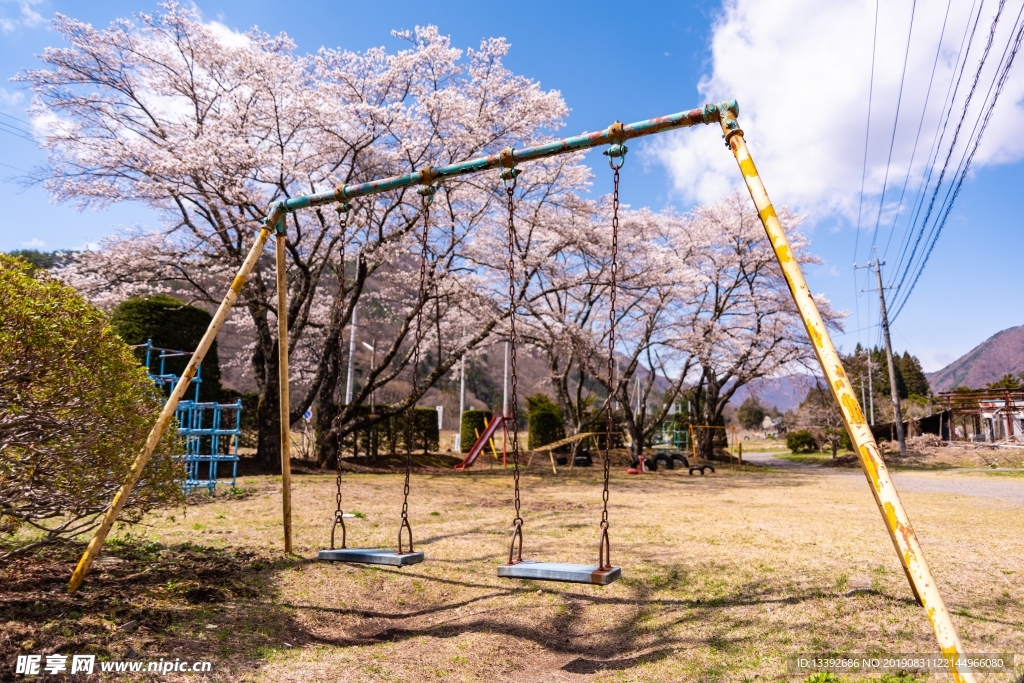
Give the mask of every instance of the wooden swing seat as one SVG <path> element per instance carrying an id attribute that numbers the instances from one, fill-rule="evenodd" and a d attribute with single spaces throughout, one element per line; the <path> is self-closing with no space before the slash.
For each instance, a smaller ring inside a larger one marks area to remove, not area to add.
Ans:
<path id="1" fill-rule="evenodd" d="M 503 564 L 498 566 L 498 576 L 504 578 L 527 579 L 598 585 L 607 585 L 621 578 L 621 568 L 616 566 L 604 569 L 596 565 L 589 565 L 565 563 L 541 562 L 524 560 L 513 564 Z"/>
<path id="2" fill-rule="evenodd" d="M 371 564 L 379 565 L 404 566 L 423 562 L 425 558 L 423 552 L 408 552 L 400 554 L 394 550 L 366 548 L 348 548 L 344 549 L 321 550 L 318 554 L 318 560 L 333 562 Z"/>

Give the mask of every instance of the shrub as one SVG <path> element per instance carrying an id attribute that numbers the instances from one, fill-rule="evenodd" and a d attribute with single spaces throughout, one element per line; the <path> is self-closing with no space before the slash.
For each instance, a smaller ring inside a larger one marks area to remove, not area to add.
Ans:
<path id="1" fill-rule="evenodd" d="M 566 438 L 564 418 L 560 407 L 545 394 L 535 394 L 526 398 L 528 413 L 527 417 L 529 434 L 528 449 L 534 449 Z"/>
<path id="2" fill-rule="evenodd" d="M 477 439 L 477 433 L 482 434 L 493 417 L 493 412 L 485 410 L 465 410 L 462 415 L 460 429 L 460 434 L 461 452 L 467 453 Z"/>
<path id="3" fill-rule="evenodd" d="M 439 448 L 438 412 L 431 408 L 417 408 L 405 413 L 411 421 L 411 442 L 409 446 L 413 451 L 422 448 L 424 454 L 431 451 L 437 452 Z"/>
<path id="4" fill-rule="evenodd" d="M 130 349 L 111 329 L 105 315 L 70 288 L 19 259 L 0 254 L 0 498 L 0 533 L 7 535 L 6 552 L 0 552 L 0 558 L 80 534 L 92 528 L 123 480 L 145 440 L 163 401 Z M 175 428 L 166 432 L 125 507 L 121 519 L 130 523 L 155 506 L 181 502 L 182 468 L 171 455 L 183 450 Z"/>
<path id="5" fill-rule="evenodd" d="M 114 332 L 129 345 L 145 344 L 151 338 L 155 347 L 192 351 L 197 348 L 212 319 L 208 312 L 171 296 L 159 294 L 130 298 L 115 307 L 111 315 L 110 324 Z M 203 359 L 201 368 L 200 399 L 204 401 L 221 401 L 220 372 L 216 339 Z M 165 372 L 181 376 L 189 360 L 189 355 L 165 359 Z M 155 354 L 151 360 L 153 372 L 159 372 L 159 361 Z M 138 349 L 136 353 L 140 361 L 144 361 L 144 349 Z M 185 398 L 194 398 L 191 390 Z"/>
<path id="6" fill-rule="evenodd" d="M 792 453 L 809 453 L 817 450 L 818 446 L 813 436 L 809 430 L 800 430 L 788 432 L 786 436 L 786 444 Z"/>

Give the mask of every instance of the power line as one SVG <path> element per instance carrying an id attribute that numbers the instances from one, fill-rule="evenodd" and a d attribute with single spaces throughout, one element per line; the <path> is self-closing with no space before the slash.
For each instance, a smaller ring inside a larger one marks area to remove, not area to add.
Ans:
<path id="1" fill-rule="evenodd" d="M 940 175 L 932 193 L 925 216 L 920 226 L 918 235 L 910 256 L 896 286 L 897 290 L 902 287 L 912 266 L 914 257 L 919 246 L 934 207 L 935 200 L 940 188 L 959 137 L 960 131 L 968 113 L 969 107 L 991 48 L 997 26 L 1005 4 L 1005 0 L 1000 0 L 999 5 L 991 26 L 987 42 L 982 54 L 970 89 L 965 99 L 962 113 L 954 132 Z M 980 20 L 980 10 L 978 17 Z"/>
<path id="2" fill-rule="evenodd" d="M 0 122 L 0 132 L 5 132 L 31 142 L 37 142 L 28 131 L 26 131 L 1 121 Z"/>
<path id="3" fill-rule="evenodd" d="M 4 163 L 0 162 L 0 166 L 2 166 L 24 173 L 30 173 L 24 169 Z"/>
<path id="4" fill-rule="evenodd" d="M 916 0 L 912 4 L 912 10 L 909 27 L 900 85 L 898 93 L 897 106 L 891 136 L 890 145 L 884 177 L 882 190 L 879 201 L 879 208 L 876 217 L 876 222 L 872 237 L 872 247 L 876 246 L 877 234 L 882 212 L 890 167 L 901 106 L 903 88 L 905 83 L 906 66 L 908 60 L 916 7 Z"/>
<path id="5" fill-rule="evenodd" d="M 923 123 L 926 115 L 938 62 L 952 1 L 948 0 L 947 7 L 937 46 L 922 112 L 918 125 L 911 156 L 897 208 L 893 218 L 893 222 L 883 254 L 883 259 L 887 255 L 900 213 L 903 201 L 911 174 L 918 144 L 923 127 Z"/>
<path id="6" fill-rule="evenodd" d="M 972 26 L 971 18 L 974 14 L 974 8 L 977 2 L 972 5 L 965 28 L 944 101 L 949 103 L 943 107 L 945 114 L 939 114 L 943 124 L 936 126 L 926 164 L 927 171 L 923 184 L 916 190 L 914 203 L 915 207 L 907 228 L 895 269 L 893 271 L 893 281 L 897 273 L 901 272 L 920 212 L 923 207 L 939 153 L 966 64 L 984 5 L 984 0 L 982 0 Z M 957 65 L 961 66 L 957 76 Z M 959 61 L 963 56 L 963 62 Z"/>
<path id="7" fill-rule="evenodd" d="M 1024 39 L 1024 25 L 1020 21 L 1021 14 L 1024 13 L 1024 5 L 1021 10 L 1015 23 L 1016 37 L 1012 39 L 1012 47 L 998 75 L 998 81 L 991 103 L 985 111 L 984 118 L 981 122 L 971 150 L 955 183 L 955 187 L 939 222 L 923 259 L 906 294 L 904 294 L 895 315 L 901 311 L 918 281 L 951 212 L 952 208 L 961 189 L 964 180 L 990 121 L 999 97 L 1008 79 L 1010 69 Z"/>
<path id="8" fill-rule="evenodd" d="M 861 223 L 861 216 L 866 175 L 866 167 L 870 129 L 871 111 L 872 107 L 874 70 L 877 42 L 877 35 L 879 8 L 879 0 L 876 0 L 876 10 L 875 15 L 871 67 L 870 76 L 868 110 L 865 138 L 862 171 L 862 182 L 859 201 L 857 226 L 855 234 L 854 261 L 856 261 L 859 244 L 859 239 Z"/>
<path id="9" fill-rule="evenodd" d="M 19 122 L 30 126 L 34 125 L 29 122 L 24 120 L 5 113 L 0 111 L 0 116 L 3 116 Z"/>

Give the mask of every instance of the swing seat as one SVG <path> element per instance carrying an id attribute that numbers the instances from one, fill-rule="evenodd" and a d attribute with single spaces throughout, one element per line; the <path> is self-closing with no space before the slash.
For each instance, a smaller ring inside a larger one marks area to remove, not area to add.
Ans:
<path id="1" fill-rule="evenodd" d="M 318 560 L 333 562 L 370 564 L 380 565 L 403 566 L 424 562 L 424 552 L 409 552 L 400 554 L 394 550 L 366 548 L 348 548 L 346 549 L 320 550 L 318 554 Z"/>
<path id="2" fill-rule="evenodd" d="M 504 578 L 529 579 L 573 583 L 579 583 L 597 585 L 607 585 L 621 578 L 621 568 L 616 566 L 603 570 L 597 565 L 589 565 L 565 563 L 541 562 L 524 560 L 513 564 L 503 564 L 498 566 L 498 576 Z"/>

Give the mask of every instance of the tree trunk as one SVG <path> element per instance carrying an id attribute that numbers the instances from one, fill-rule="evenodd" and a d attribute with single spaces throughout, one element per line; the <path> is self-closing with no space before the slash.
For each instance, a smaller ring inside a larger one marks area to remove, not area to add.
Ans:
<path id="1" fill-rule="evenodd" d="M 269 355 L 264 352 L 264 346 L 257 343 L 253 358 L 253 363 L 258 386 L 259 398 L 257 413 L 257 426 L 258 440 L 256 457 L 258 464 L 268 472 L 280 472 L 280 441 L 279 386 L 276 341 L 272 351 Z"/>

